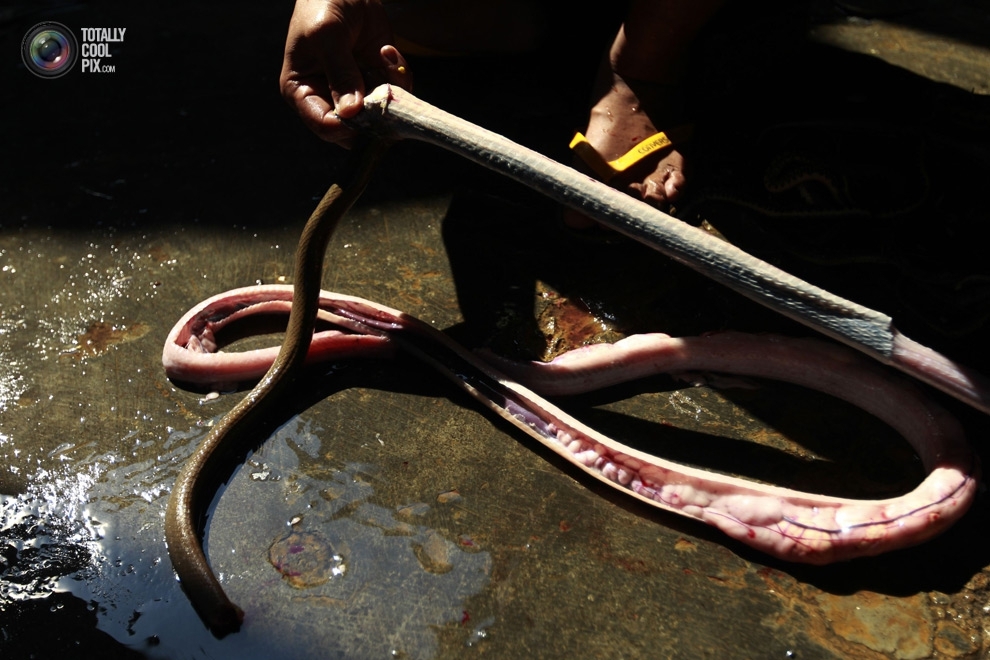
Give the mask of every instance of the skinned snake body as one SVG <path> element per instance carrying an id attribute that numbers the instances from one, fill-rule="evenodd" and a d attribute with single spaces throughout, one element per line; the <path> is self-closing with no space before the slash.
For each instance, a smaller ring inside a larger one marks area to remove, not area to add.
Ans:
<path id="1" fill-rule="evenodd" d="M 483 361 L 428 324 L 396 310 L 360 298 L 320 291 L 320 317 L 339 328 L 315 336 L 308 363 L 366 356 L 388 356 L 403 349 L 431 365 L 505 419 L 591 475 L 660 508 L 703 520 L 760 551 L 786 560 L 818 564 L 879 553 L 920 542 L 943 529 L 965 511 L 975 494 L 977 465 L 956 420 L 903 379 L 887 373 L 847 349 L 815 340 L 727 332 L 698 337 L 675 338 L 659 333 L 632 336 L 613 344 L 598 344 L 570 351 L 547 363 L 518 363 L 491 356 Z M 846 400 L 885 421 L 902 434 L 916 450 L 930 475 L 912 493 L 887 500 L 865 501 L 808 494 L 690 468 L 632 449 L 591 429 L 534 392 L 568 396 L 656 374 L 698 371 L 754 376 L 798 384 Z M 227 310 L 236 308 L 238 317 L 288 311 L 294 296 L 292 286 L 270 285 L 233 290 L 214 297 L 191 309 L 171 331 L 163 356 L 167 374 L 173 379 L 200 384 L 235 383 L 258 378 L 259 368 L 272 358 L 271 348 L 224 354 L 205 350 L 200 337 L 211 335 L 230 321 Z"/>
<path id="2" fill-rule="evenodd" d="M 896 332 L 886 316 L 829 294 L 766 264 L 721 241 L 554 162 L 433 108 L 404 92 L 383 87 L 368 95 L 360 120 L 379 136 L 353 152 L 345 179 L 330 189 L 304 228 L 297 254 L 294 287 L 256 287 L 216 296 L 188 313 L 171 332 L 162 359 L 172 379 L 213 383 L 241 380 L 246 368 L 255 379 L 271 363 L 258 385 L 210 431 L 179 473 L 169 500 L 164 527 L 169 554 L 182 586 L 201 617 L 218 637 L 239 629 L 243 614 L 225 595 L 203 552 L 200 531 L 216 486 L 230 477 L 232 463 L 257 442 L 251 431 L 268 413 L 309 355 L 331 357 L 406 350 L 435 367 L 505 419 L 591 475 L 655 506 L 700 519 L 763 551 L 789 560 L 819 563 L 880 552 L 917 543 L 942 530 L 966 510 L 976 491 L 978 467 L 955 420 L 912 388 L 891 381 L 880 369 L 847 352 L 821 343 L 730 334 L 678 340 L 660 334 L 631 337 L 611 346 L 591 347 L 567 354 L 544 366 L 499 365 L 525 381 L 578 391 L 656 371 L 715 370 L 788 380 L 846 398 L 890 423 L 914 445 L 929 474 L 913 492 L 890 500 L 862 501 L 812 495 L 719 475 L 655 458 L 602 436 L 458 346 L 434 328 L 400 312 L 361 299 L 320 292 L 324 252 L 333 227 L 361 192 L 387 141 L 409 137 L 439 144 L 517 179 L 775 309 L 940 388 L 982 410 L 990 412 L 990 392 L 982 378 Z M 215 346 L 212 333 L 229 318 L 290 307 L 286 338 L 277 354 L 209 357 Z M 342 330 L 313 336 L 318 315 Z"/>

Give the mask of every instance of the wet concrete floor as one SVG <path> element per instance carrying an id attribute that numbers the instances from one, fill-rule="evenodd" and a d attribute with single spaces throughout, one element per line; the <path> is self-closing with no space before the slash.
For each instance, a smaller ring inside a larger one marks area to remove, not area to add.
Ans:
<path id="1" fill-rule="evenodd" d="M 247 617 L 242 631 L 218 641 L 202 626 L 173 577 L 161 527 L 169 489 L 184 458 L 240 394 L 210 399 L 166 380 L 159 359 L 170 326 L 194 303 L 231 287 L 290 281 L 294 246 L 303 221 L 331 180 L 342 154 L 307 134 L 276 93 L 288 7 L 154 5 L 137 8 L 49 3 L 0 13 L 3 170 L 0 201 L 0 658 L 215 658 L 654 657 L 687 658 L 976 658 L 990 655 L 990 550 L 984 541 L 989 509 L 983 493 L 965 518 L 937 540 L 885 556 L 815 569 L 769 559 L 693 522 L 646 510 L 582 478 L 412 360 L 342 363 L 313 374 L 216 501 L 207 536 L 210 561 Z M 760 9 L 730 7 L 700 43 L 691 92 L 697 129 L 694 188 L 677 213 L 830 290 L 891 314 L 903 332 L 986 372 L 990 279 L 982 240 L 990 159 L 986 13 L 979 3 L 915 3 L 907 13 L 877 16 L 877 7 L 782 3 Z M 722 329 L 807 335 L 805 331 L 644 248 L 610 235 L 572 233 L 559 226 L 557 209 L 528 191 L 426 145 L 394 145 L 371 187 L 332 240 L 324 287 L 407 310 L 467 344 L 538 359 L 565 347 L 650 330 L 686 335 Z M 922 477 L 918 461 L 899 437 L 850 407 L 770 383 L 715 390 L 661 378 L 563 403 L 593 426 L 665 457 L 759 480 L 837 495 L 880 497 L 908 489 Z M 580 118 L 601 36 L 575 17 L 560 27 L 574 51 L 562 66 L 558 41 L 537 57 L 415 62 L 419 97 L 561 159 Z M 111 51 L 115 72 L 35 79 L 15 56 L 23 34 L 41 20 L 128 29 Z M 842 190 L 842 198 L 814 184 L 770 194 L 764 174 L 786 158 L 798 158 Z M 986 417 L 948 400 L 986 463 Z M 288 543 L 306 548 L 312 563 L 279 573 Z"/>

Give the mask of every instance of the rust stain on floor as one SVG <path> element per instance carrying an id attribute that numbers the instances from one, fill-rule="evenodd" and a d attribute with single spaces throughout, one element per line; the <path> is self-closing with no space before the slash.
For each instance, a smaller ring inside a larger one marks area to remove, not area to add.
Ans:
<path id="1" fill-rule="evenodd" d="M 136 323 L 123 327 L 119 327 L 109 323 L 99 321 L 91 324 L 86 331 L 78 336 L 78 355 L 87 357 L 96 356 L 104 353 L 112 346 L 136 340 L 146 335 L 151 329 L 149 325 L 144 323 Z"/>

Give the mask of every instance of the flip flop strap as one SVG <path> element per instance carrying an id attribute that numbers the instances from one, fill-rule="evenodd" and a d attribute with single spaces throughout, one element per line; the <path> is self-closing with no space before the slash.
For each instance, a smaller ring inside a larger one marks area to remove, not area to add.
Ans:
<path id="1" fill-rule="evenodd" d="M 613 161 L 606 161 L 591 145 L 582 133 L 577 132 L 571 141 L 569 146 L 603 181 L 607 182 L 615 176 L 631 167 L 653 153 L 672 146 L 674 142 L 666 133 L 661 131 L 641 141 L 623 155 Z"/>

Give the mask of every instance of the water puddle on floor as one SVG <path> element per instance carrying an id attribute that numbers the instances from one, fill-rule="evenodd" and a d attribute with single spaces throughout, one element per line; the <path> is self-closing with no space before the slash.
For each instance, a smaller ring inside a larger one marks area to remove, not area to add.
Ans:
<path id="1" fill-rule="evenodd" d="M 173 431 L 154 448 L 155 459 L 121 465 L 108 455 L 67 463 L 58 475 L 39 470 L 22 496 L 2 498 L 0 545 L 4 550 L 0 582 L 0 608 L 10 614 L 29 602 L 50 603 L 54 614 L 64 607 L 64 594 L 71 594 L 96 621 L 96 627 L 122 644 L 152 657 L 213 657 L 219 652 L 245 658 L 330 656 L 427 658 L 435 655 L 438 642 L 435 629 L 463 621 L 466 599 L 486 588 L 491 570 L 490 554 L 475 548 L 468 537 L 450 537 L 426 524 L 436 510 L 457 507 L 456 497 L 389 507 L 376 503 L 381 470 L 370 464 L 326 462 L 320 425 L 296 416 L 283 425 L 230 481 L 212 515 L 207 545 L 214 566 L 232 599 L 246 611 L 244 630 L 219 642 L 203 628 L 173 576 L 160 526 L 171 483 L 179 466 L 205 432 L 204 426 Z M 2 634 L 16 641 L 20 633 L 6 622 Z"/>
<path id="2" fill-rule="evenodd" d="M 104 657 L 200 658 L 217 657 L 435 657 L 444 627 L 456 626 L 466 641 L 483 639 L 489 619 L 468 617 L 465 602 L 489 585 L 492 559 L 471 537 L 443 525 L 464 504 L 427 489 L 422 497 L 394 485 L 395 473 L 378 467 L 376 453 L 392 435 L 366 410 L 367 428 L 356 429 L 348 413 L 331 419 L 347 428 L 329 427 L 318 412 L 289 416 L 226 485 L 212 515 L 206 541 L 215 570 L 246 615 L 243 631 L 218 641 L 204 628 L 175 579 L 164 542 L 163 519 L 170 488 L 180 466 L 212 425 L 242 394 L 208 397 L 177 389 L 161 371 L 161 347 L 170 325 L 198 299 L 237 285 L 273 280 L 288 272 L 297 228 L 277 228 L 267 233 L 241 226 L 219 232 L 193 232 L 181 227 L 160 233 L 97 229 L 67 235 L 24 227 L 0 236 L 0 461 L 0 655 L 55 657 L 70 648 L 101 649 Z M 216 271 L 216 245 L 234 240 L 254 258 Z M 368 449 L 353 460 L 346 451 L 328 449 L 354 434 L 369 440 Z M 337 395 L 349 400 L 367 398 L 347 390 Z"/>

